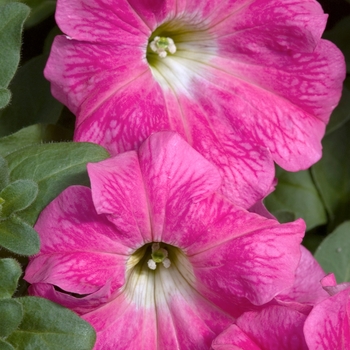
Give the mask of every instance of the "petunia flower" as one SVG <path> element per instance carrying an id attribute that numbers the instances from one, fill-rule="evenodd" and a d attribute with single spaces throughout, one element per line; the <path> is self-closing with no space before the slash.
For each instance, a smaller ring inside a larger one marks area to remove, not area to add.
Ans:
<path id="1" fill-rule="evenodd" d="M 270 150 L 275 161 L 285 169 L 293 171 L 307 168 L 321 157 L 321 140 L 330 115 L 340 97 L 345 71 L 344 59 L 341 53 L 331 42 L 320 39 L 325 26 L 327 17 L 316 0 L 189 0 L 57 0 L 56 18 L 58 25 L 65 34 L 56 38 L 45 71 L 45 76 L 51 83 L 53 95 L 77 115 L 75 141 L 89 141 L 103 145 L 113 154 L 135 149 L 154 131 L 173 130 L 179 133 L 208 160 L 217 165 L 223 177 L 223 193 L 236 203 L 248 207 L 264 197 L 271 186 L 273 167 L 265 148 Z M 245 198 L 254 196 L 254 202 L 246 203 Z"/>
<path id="2" fill-rule="evenodd" d="M 163 132 L 152 135 L 137 151 L 130 151 L 88 166 L 91 188 L 80 186 L 69 187 L 43 210 L 35 226 L 41 238 L 41 251 L 31 259 L 24 278 L 31 283 L 30 293 L 50 299 L 72 309 L 93 325 L 97 333 L 96 349 L 209 349 L 213 339 L 245 311 L 253 309 L 270 301 L 280 292 L 292 287 L 300 257 L 300 244 L 305 227 L 303 220 L 285 224 L 257 215 L 235 205 L 217 192 L 221 182 L 219 171 L 175 133 Z"/>

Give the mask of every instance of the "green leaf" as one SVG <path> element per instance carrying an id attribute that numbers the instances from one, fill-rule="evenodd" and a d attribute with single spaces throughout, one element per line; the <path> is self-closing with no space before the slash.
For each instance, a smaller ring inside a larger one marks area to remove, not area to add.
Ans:
<path id="1" fill-rule="evenodd" d="M 57 141 L 67 141 L 72 139 L 72 135 L 70 131 L 61 127 L 56 125 L 37 124 L 22 129 L 15 133 L 6 137 L 0 138 L 0 155 L 5 156 L 18 150 L 22 148 L 27 147 L 33 144 L 41 144 L 46 142 Z"/>
<path id="2" fill-rule="evenodd" d="M 341 99 L 338 106 L 335 109 L 332 114 L 328 125 L 327 126 L 327 134 L 329 134 L 334 131 L 336 130 L 347 122 L 350 118 L 350 91 L 346 86 L 344 82 L 344 85 Z M 350 81 L 349 77 L 346 81 Z"/>
<path id="3" fill-rule="evenodd" d="M 13 346 L 5 341 L 1 339 L 0 340 L 0 350 L 15 350 Z"/>
<path id="4" fill-rule="evenodd" d="M 310 229 L 316 226 L 324 224 L 327 220 L 326 213 L 319 195 L 310 175 L 309 171 L 303 171 L 292 173 L 285 171 L 278 167 L 276 168 L 276 176 L 278 179 L 278 184 L 275 191 L 270 194 L 265 200 L 265 204 L 266 206 L 272 214 L 278 216 L 278 212 L 284 211 L 285 212 L 294 213 L 294 216 L 303 218 L 307 224 L 307 228 Z"/>
<path id="5" fill-rule="evenodd" d="M 24 311 L 23 320 L 18 329 L 6 339 L 18 350 L 38 349 L 53 350 L 83 350 L 92 349 L 95 341 L 95 333 L 92 327 L 86 322 L 74 313 L 69 310 L 42 298 L 28 297 L 15 299 L 22 303 Z"/>
<path id="6" fill-rule="evenodd" d="M 22 305 L 14 299 L 2 299 L 0 302 L 0 337 L 6 337 L 16 330 L 20 324 L 22 320 L 23 312 Z"/>
<path id="7" fill-rule="evenodd" d="M 30 6 L 32 10 L 30 15 L 28 19 L 26 20 L 25 25 L 26 28 L 29 28 L 39 23 L 51 15 L 54 14 L 56 6 L 56 1 L 50 0 L 20 0 L 23 2 L 29 6 Z"/>
<path id="8" fill-rule="evenodd" d="M 40 243 L 38 235 L 34 229 L 29 225 L 21 220 L 18 216 L 13 215 L 5 220 L 0 221 L 0 245 L 13 252 L 20 255 L 27 255 L 27 256 L 36 254 L 39 251 Z"/>
<path id="9" fill-rule="evenodd" d="M 333 272 L 335 275 L 338 283 L 346 282 L 350 282 L 350 221 L 346 221 L 335 229 L 335 231 L 324 239 L 318 248 L 315 253 L 315 257 L 318 261 L 327 274 Z"/>
<path id="10" fill-rule="evenodd" d="M 278 210 L 274 212 L 274 215 L 276 218 L 280 223 L 284 223 L 291 222 L 297 219 L 297 218 L 294 212 L 283 210 Z"/>
<path id="11" fill-rule="evenodd" d="M 330 134 L 325 136 L 322 142 L 323 146 L 323 155 L 320 161 L 314 165 L 311 169 L 314 180 L 322 197 L 331 220 L 331 227 L 335 227 L 342 222 L 350 219 L 350 160 L 350 122 L 348 122 Z"/>
<path id="12" fill-rule="evenodd" d="M 347 67 L 347 72 L 350 73 L 350 20 L 350 16 L 346 17 L 337 22 L 337 24 L 330 30 L 325 32 L 323 36 L 324 38 L 329 40 L 336 44 L 340 48 L 344 55 Z"/>
<path id="13" fill-rule="evenodd" d="M 43 72 L 47 59 L 47 55 L 41 55 L 29 61 L 20 68 L 9 86 L 12 93 L 12 102 L 1 112 L 0 119 L 0 136 L 4 136 L 14 132 L 28 125 L 40 123 L 55 124 L 58 120 L 64 106 L 56 100 L 51 94 L 50 89 L 50 83 L 43 77 Z"/>
<path id="14" fill-rule="evenodd" d="M 7 162 L 4 158 L 0 156 L 0 190 L 1 190 L 8 185 L 9 181 L 9 171 L 8 167 Z"/>
<path id="15" fill-rule="evenodd" d="M 37 197 L 33 204 L 19 214 L 23 219 L 31 224 L 34 224 L 38 215 L 44 208 L 51 201 L 68 186 L 76 184 L 89 185 L 89 181 L 86 170 L 86 164 L 89 162 L 96 162 L 107 158 L 109 155 L 105 149 L 97 145 L 89 143 L 68 142 L 70 143 L 65 143 L 34 145 L 16 151 L 5 157 L 9 165 L 11 181 L 24 178 L 31 179 L 37 183 L 39 187 L 39 192 Z"/>
<path id="16" fill-rule="evenodd" d="M 11 3 L 0 6 L 0 83 L 0 87 L 6 88 L 10 82 L 16 71 L 20 58 L 21 34 L 24 22 L 30 11 L 26 5 L 18 3 Z"/>
<path id="17" fill-rule="evenodd" d="M 322 226 L 313 229 L 306 232 L 302 242 L 302 245 L 308 249 L 311 253 L 314 253 L 322 241 L 325 237 L 325 233 L 323 228 Z"/>
<path id="18" fill-rule="evenodd" d="M 18 180 L 11 183 L 0 192 L 0 197 L 5 201 L 2 205 L 2 210 L 0 213 L 0 218 L 5 218 L 9 216 L 13 213 L 20 211 L 28 207 L 34 201 L 37 196 L 38 192 L 38 185 L 34 181 L 30 180 Z"/>
<path id="19" fill-rule="evenodd" d="M 5 88 L 0 87 L 0 109 L 4 108 L 10 101 L 11 97 L 11 94 L 9 90 Z"/>
<path id="20" fill-rule="evenodd" d="M 11 298 L 16 290 L 19 278 L 21 276 L 22 272 L 21 268 L 17 261 L 9 258 L 0 259 L 0 299 Z"/>

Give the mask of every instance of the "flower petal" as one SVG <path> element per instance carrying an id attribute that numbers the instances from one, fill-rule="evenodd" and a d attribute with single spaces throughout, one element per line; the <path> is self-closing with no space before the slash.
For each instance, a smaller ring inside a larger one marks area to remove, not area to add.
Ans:
<path id="1" fill-rule="evenodd" d="M 292 309 L 280 306 L 268 306 L 261 311 L 249 312 L 242 315 L 236 322 L 238 327 L 254 341 L 261 349 L 297 350 L 307 350 L 308 348 L 305 342 L 303 331 L 303 327 L 306 316 Z M 235 339 L 231 338 L 233 343 L 235 343 Z"/>
<path id="2" fill-rule="evenodd" d="M 210 33 L 214 34 L 222 43 L 226 43 L 228 51 L 232 50 L 237 42 L 243 43 L 248 50 L 253 47 L 260 47 L 262 50 L 271 49 L 275 51 L 286 51 L 291 50 L 305 52 L 312 52 L 320 39 L 325 27 L 328 15 L 324 14 L 322 8 L 318 2 L 313 0 L 258 0 L 252 1 L 246 0 L 244 1 L 236 1 L 230 6 L 234 7 L 231 12 L 227 16 L 228 11 L 218 11 L 211 18 Z"/>
<path id="3" fill-rule="evenodd" d="M 350 287 L 328 298 L 315 306 L 308 317 L 305 323 L 304 330 L 306 341 L 310 350 L 347 349 L 350 343 Z"/>
<path id="4" fill-rule="evenodd" d="M 127 255 L 130 251 L 127 247 L 118 241 L 118 233 L 115 228 L 104 215 L 99 215 L 96 210 L 92 201 L 91 192 L 89 188 L 81 186 L 71 186 L 65 190 L 44 209 L 34 227 L 39 235 L 41 243 L 40 253 L 48 255 L 56 253 L 62 253 L 76 251 L 85 251 L 100 252 L 114 254 Z"/>
<path id="5" fill-rule="evenodd" d="M 144 344 L 144 349 L 156 349 L 157 340 L 156 315 L 154 308 L 138 308 L 131 304 L 129 300 L 126 300 L 124 294 L 120 294 L 116 299 L 93 311 L 82 316 L 87 321 L 96 329 L 97 337 L 94 349 L 106 349 L 135 350 L 140 348 L 140 344 Z"/>
<path id="6" fill-rule="evenodd" d="M 63 36 L 57 36 L 54 41 L 48 61 L 44 71 L 45 76 L 51 83 L 51 90 L 53 95 L 61 102 L 68 106 L 73 113 L 78 113 L 84 117 L 76 119 L 78 125 L 107 99 L 119 91 L 146 72 L 150 73 L 148 65 L 145 59 L 144 39 L 137 37 L 129 45 L 133 45 L 133 49 L 116 44 L 102 45 L 98 43 L 92 43 L 88 45 L 84 42 L 77 41 Z"/>
<path id="7" fill-rule="evenodd" d="M 71 186 L 64 191 L 43 210 L 35 226 L 41 241 L 41 248 L 40 253 L 32 258 L 26 270 L 25 280 L 32 283 L 44 282 L 54 284 L 67 291 L 82 294 L 92 293 L 101 288 L 113 275 L 112 291 L 118 288 L 124 283 L 125 273 L 125 264 L 131 249 L 117 241 L 118 232 L 115 227 L 107 220 L 106 216 L 97 214 L 92 201 L 90 188 L 81 186 Z"/>
<path id="8" fill-rule="evenodd" d="M 80 315 L 87 313 L 105 304 L 110 300 L 112 295 L 109 280 L 104 286 L 95 292 L 91 294 L 85 295 L 80 295 L 79 299 L 79 303 L 77 303 L 77 295 L 74 296 L 63 291 L 60 291 L 51 284 L 43 283 L 35 283 L 30 286 L 28 290 L 29 295 L 39 296 L 48 299 L 64 306 L 73 310 Z"/>
<path id="9" fill-rule="evenodd" d="M 138 15 L 130 5 L 128 1 L 119 1 L 118 3 L 110 0 L 78 0 L 74 1 L 64 0 L 57 1 L 56 20 L 61 30 L 74 39 L 90 42 L 113 42 L 128 43 L 130 38 L 142 35 L 147 37 L 151 34 L 151 30 Z"/>
<path id="10" fill-rule="evenodd" d="M 86 251 L 84 252 L 70 252 L 47 255 L 41 255 L 31 261 L 26 271 L 25 279 L 31 283 L 47 283 L 55 285 L 68 292 L 80 294 L 89 294 L 96 291 L 106 284 L 109 279 L 113 280 L 112 290 L 116 290 L 124 284 L 125 276 L 125 267 L 128 256 L 122 256 L 115 254 L 105 254 Z"/>
<path id="11" fill-rule="evenodd" d="M 321 281 L 326 274 L 316 260 L 312 255 L 305 247 L 301 246 L 301 258 L 298 267 L 296 271 L 295 280 L 292 288 L 281 293 L 277 296 L 278 300 L 289 301 L 296 301 L 300 303 L 306 303 L 315 304 L 327 298 L 329 294 L 322 288 Z"/>
<path id="12" fill-rule="evenodd" d="M 234 296 L 247 299 L 255 305 L 261 305 L 271 300 L 275 295 L 283 290 L 292 286 L 297 266 L 300 258 L 300 250 L 299 246 L 306 226 L 302 220 L 287 224 L 281 225 L 277 221 L 265 219 L 254 214 L 216 204 L 212 210 L 217 210 L 216 218 L 209 223 L 207 219 L 203 219 L 203 224 L 194 224 L 201 221 L 200 217 L 208 216 L 208 212 L 204 211 L 194 219 L 192 212 L 192 223 L 186 226 L 194 228 L 192 240 L 193 244 L 184 249 L 193 267 L 196 278 L 198 282 L 197 289 L 210 300 L 225 309 L 230 308 L 235 309 L 231 298 Z M 184 237 L 189 238 L 188 229 Z M 216 203 L 207 203 L 209 207 Z"/>
<path id="13" fill-rule="evenodd" d="M 214 350 L 242 350 L 240 349 L 249 350 L 261 350 L 261 348 L 235 324 L 233 324 L 227 329 L 223 332 L 213 341 L 211 349 Z"/>
<path id="14" fill-rule="evenodd" d="M 193 92 L 193 99 L 202 105 L 206 105 L 207 118 L 214 120 L 226 120 L 232 129 L 239 127 L 239 131 L 248 140 L 269 148 L 275 161 L 286 170 L 294 171 L 307 168 L 321 157 L 321 139 L 324 134 L 326 124 L 332 111 L 337 104 L 341 95 L 342 83 L 344 76 L 344 61 L 341 53 L 333 44 L 327 41 L 321 40 L 315 50 L 311 53 L 289 53 L 278 54 L 269 52 L 265 53 L 256 53 L 246 52 L 246 46 L 234 48 L 232 54 L 227 52 L 224 48 L 210 61 L 205 70 L 197 64 L 195 77 L 191 86 L 187 89 Z M 208 94 L 213 98 L 207 99 Z"/>
<path id="15" fill-rule="evenodd" d="M 108 219 L 115 225 L 119 234 L 118 239 L 128 246 L 135 250 L 144 244 L 152 241 L 151 230 L 151 224 L 149 214 L 149 209 L 142 176 L 140 169 L 139 162 L 136 152 L 130 151 L 108 159 L 98 163 L 89 163 L 87 167 L 91 183 L 92 191 L 92 196 L 96 210 L 100 214 L 106 214 Z"/>
<path id="16" fill-rule="evenodd" d="M 181 220 L 181 216 L 188 203 L 196 202 L 212 194 L 221 185 L 221 178 L 217 169 L 192 148 L 178 135 L 172 132 L 163 132 L 152 135 L 142 146 L 139 151 L 140 165 L 144 180 L 150 207 L 150 214 L 152 218 L 152 229 L 153 241 L 163 241 L 164 222 L 167 218 L 176 216 L 177 220 Z"/>

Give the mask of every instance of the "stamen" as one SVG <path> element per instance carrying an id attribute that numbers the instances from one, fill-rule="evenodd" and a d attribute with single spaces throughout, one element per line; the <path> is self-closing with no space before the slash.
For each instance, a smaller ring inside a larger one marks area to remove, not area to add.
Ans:
<path id="1" fill-rule="evenodd" d="M 150 269 L 155 270 L 157 266 L 156 264 L 159 263 L 163 263 L 164 268 L 169 268 L 171 264 L 171 262 L 168 258 L 168 251 L 165 249 L 160 247 L 160 243 L 157 242 L 152 244 L 152 251 L 151 258 L 153 259 L 148 260 L 147 264 Z"/>
<path id="2" fill-rule="evenodd" d="M 152 51 L 158 53 L 159 57 L 164 58 L 167 56 L 167 51 L 173 55 L 176 51 L 176 46 L 172 38 L 166 37 L 162 37 L 156 36 L 150 44 L 149 44 Z"/>
<path id="3" fill-rule="evenodd" d="M 165 268 L 169 268 L 171 264 L 171 261 L 167 258 L 162 261 L 163 265 Z"/>
<path id="4" fill-rule="evenodd" d="M 155 270 L 157 266 L 154 260 L 150 259 L 149 261 L 148 259 L 148 263 L 147 261 L 148 266 L 151 270 Z"/>

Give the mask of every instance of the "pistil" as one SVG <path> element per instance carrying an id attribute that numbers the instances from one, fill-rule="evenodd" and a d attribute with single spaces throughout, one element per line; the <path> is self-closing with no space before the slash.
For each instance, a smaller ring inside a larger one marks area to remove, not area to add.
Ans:
<path id="1" fill-rule="evenodd" d="M 166 37 L 162 37 L 156 36 L 153 40 L 149 45 L 152 51 L 156 53 L 158 53 L 159 57 L 164 58 L 167 56 L 168 52 L 172 54 L 176 53 L 176 47 L 174 42 L 172 38 Z"/>
<path id="2" fill-rule="evenodd" d="M 165 249 L 160 247 L 160 243 L 153 243 L 152 246 L 152 251 L 151 258 L 153 259 L 148 260 L 147 264 L 150 269 L 155 270 L 157 266 L 158 263 L 162 263 L 165 268 L 169 268 L 171 264 L 171 262 L 168 258 L 168 251 Z"/>

